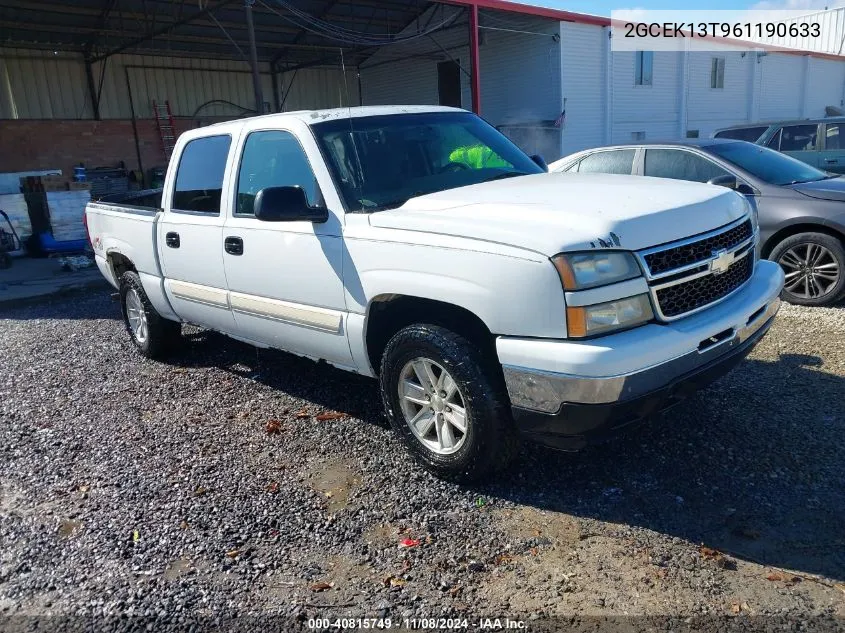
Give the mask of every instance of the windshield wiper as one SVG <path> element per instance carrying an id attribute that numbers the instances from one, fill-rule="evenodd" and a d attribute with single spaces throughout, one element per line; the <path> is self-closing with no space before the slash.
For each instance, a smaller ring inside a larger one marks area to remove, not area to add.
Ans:
<path id="1" fill-rule="evenodd" d="M 503 172 L 505 173 L 498 174 L 480 182 L 489 182 L 503 179 L 512 177 L 532 175 L 525 172 Z"/>
<path id="2" fill-rule="evenodd" d="M 407 202 L 411 198 L 401 198 L 393 200 L 384 202 L 372 206 L 366 207 L 363 210 L 367 212 L 374 211 L 378 211 L 389 210 L 397 208 L 401 206 Z"/>

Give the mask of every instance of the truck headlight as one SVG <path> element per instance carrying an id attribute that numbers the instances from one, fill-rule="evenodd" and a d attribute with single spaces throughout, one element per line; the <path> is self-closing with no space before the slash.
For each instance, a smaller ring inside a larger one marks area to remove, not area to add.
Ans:
<path id="1" fill-rule="evenodd" d="M 581 290 L 614 283 L 634 278 L 641 276 L 641 271 L 632 253 L 615 251 L 605 252 L 592 252 L 566 253 L 557 255 L 551 259 L 560 276 L 564 289 L 568 291 Z"/>
<path id="2" fill-rule="evenodd" d="M 567 322 L 568 336 L 578 338 L 607 333 L 617 330 L 627 329 L 651 321 L 654 317 L 648 294 L 642 294 L 609 302 L 587 306 L 567 307 Z"/>

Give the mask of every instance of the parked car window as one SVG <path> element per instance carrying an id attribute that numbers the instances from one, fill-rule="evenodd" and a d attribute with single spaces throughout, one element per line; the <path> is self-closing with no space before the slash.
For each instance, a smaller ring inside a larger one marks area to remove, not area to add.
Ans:
<path id="1" fill-rule="evenodd" d="M 315 176 L 308 160 L 298 140 L 289 132 L 277 130 L 252 132 L 248 137 L 244 146 L 238 177 L 236 213 L 253 215 L 255 197 L 260 190 L 268 187 L 299 186 L 304 190 L 309 204 L 314 205 L 319 201 L 319 192 Z"/>
<path id="2" fill-rule="evenodd" d="M 635 149 L 624 149 L 622 150 L 612 150 L 596 152 L 582 159 L 578 165 L 578 173 L 599 173 L 631 175 L 635 153 Z"/>
<path id="3" fill-rule="evenodd" d="M 744 170 L 770 184 L 777 185 L 782 185 L 821 180 L 827 178 L 827 174 L 796 159 L 765 147 L 743 142 L 729 143 L 708 145 L 707 151 Z"/>
<path id="4" fill-rule="evenodd" d="M 196 139 L 188 142 L 181 155 L 177 173 L 172 203 L 172 209 L 219 214 L 223 180 L 231 138 L 228 134 Z"/>
<path id="5" fill-rule="evenodd" d="M 825 150 L 840 150 L 845 149 L 845 124 L 841 123 L 829 123 L 826 125 L 825 140 Z"/>
<path id="6" fill-rule="evenodd" d="M 776 147 L 770 143 L 769 146 L 780 151 L 807 151 L 814 150 L 816 146 L 817 128 L 817 124 L 805 124 L 801 125 L 784 126 L 776 137 L 779 138 L 779 146 Z"/>
<path id="7" fill-rule="evenodd" d="M 463 112 L 434 112 L 360 117 L 326 121 L 311 126 L 321 146 L 334 180 L 348 210 L 369 212 L 401 207 L 409 198 L 497 179 L 543 173 L 542 169 L 506 137 L 475 115 Z"/>
<path id="8" fill-rule="evenodd" d="M 701 182 L 706 182 L 715 177 L 728 174 L 725 170 L 706 158 L 685 150 L 671 149 L 646 149 L 644 175 L 649 176 Z"/>
<path id="9" fill-rule="evenodd" d="M 767 126 L 754 126 L 756 127 L 734 128 L 717 132 L 714 136 L 716 138 L 721 138 L 748 141 L 749 142 L 755 142 L 765 133 L 768 128 Z"/>

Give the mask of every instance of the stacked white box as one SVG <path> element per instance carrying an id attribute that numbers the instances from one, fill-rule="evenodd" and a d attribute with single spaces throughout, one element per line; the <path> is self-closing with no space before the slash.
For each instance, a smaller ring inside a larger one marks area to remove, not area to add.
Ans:
<path id="1" fill-rule="evenodd" d="M 64 191 L 46 192 L 46 195 L 53 235 L 55 241 L 64 241 L 86 239 L 86 233 L 83 222 L 84 210 L 86 205 L 90 200 L 90 190 L 76 190 L 74 191 Z"/>

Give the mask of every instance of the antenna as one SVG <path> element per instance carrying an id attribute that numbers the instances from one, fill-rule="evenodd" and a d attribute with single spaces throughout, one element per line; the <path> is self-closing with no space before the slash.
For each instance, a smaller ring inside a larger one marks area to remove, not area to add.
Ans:
<path id="1" fill-rule="evenodd" d="M 358 197 L 363 207 L 363 182 L 364 176 L 363 167 L 358 150 L 351 109 L 351 100 L 349 92 L 348 80 L 343 51 L 343 47 L 339 48 L 341 60 L 341 64 L 347 102 L 348 118 L 350 130 L 350 139 L 355 157 L 358 173 L 355 179 L 358 192 Z"/>

